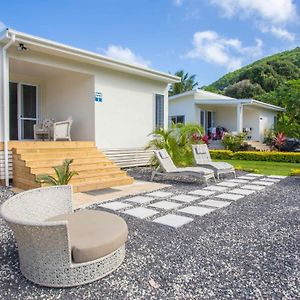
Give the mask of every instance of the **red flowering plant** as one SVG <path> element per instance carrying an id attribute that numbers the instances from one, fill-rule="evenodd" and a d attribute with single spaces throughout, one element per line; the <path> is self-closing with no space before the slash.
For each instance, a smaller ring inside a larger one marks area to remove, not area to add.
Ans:
<path id="1" fill-rule="evenodd" d="M 286 142 L 286 137 L 284 133 L 283 132 L 279 132 L 276 136 L 274 140 L 275 147 L 280 150 L 285 144 Z"/>
<path id="2" fill-rule="evenodd" d="M 208 144 L 209 142 L 209 136 L 206 134 L 202 136 L 201 140 L 204 144 Z"/>

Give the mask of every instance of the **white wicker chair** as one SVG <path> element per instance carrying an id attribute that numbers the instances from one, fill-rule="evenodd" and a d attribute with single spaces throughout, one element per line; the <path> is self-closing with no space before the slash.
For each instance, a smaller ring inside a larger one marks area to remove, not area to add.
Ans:
<path id="1" fill-rule="evenodd" d="M 73 212 L 72 205 L 72 188 L 69 186 L 55 186 L 53 187 L 41 188 L 27 191 L 16 195 L 7 200 L 1 207 L 1 215 L 9 225 L 13 231 L 17 242 L 18 248 L 21 273 L 28 279 L 40 285 L 54 287 L 62 287 L 75 286 L 92 282 L 105 276 L 117 268 L 122 262 L 125 256 L 125 244 L 112 253 L 96 260 L 82 263 L 76 263 L 72 262 L 71 251 L 67 221 L 43 221 L 58 215 Z"/>
<path id="2" fill-rule="evenodd" d="M 59 140 L 67 140 L 71 141 L 71 131 L 72 119 L 70 116 L 67 120 L 53 123 L 53 139 L 54 141 Z"/>
<path id="3" fill-rule="evenodd" d="M 41 139 L 44 140 L 50 140 L 51 138 L 51 132 L 53 125 L 54 120 L 52 119 L 44 119 L 42 123 L 34 125 L 34 139 L 37 140 Z"/>

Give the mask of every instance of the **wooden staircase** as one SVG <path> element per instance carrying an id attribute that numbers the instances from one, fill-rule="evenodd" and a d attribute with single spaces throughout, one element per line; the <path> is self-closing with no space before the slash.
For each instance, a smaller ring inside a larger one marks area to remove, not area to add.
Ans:
<path id="1" fill-rule="evenodd" d="M 71 170 L 77 171 L 78 175 L 73 177 L 70 183 L 73 187 L 73 192 L 82 192 L 129 184 L 133 183 L 133 178 L 129 177 L 126 172 L 121 170 L 115 163 L 110 160 L 100 151 L 96 148 L 94 142 L 46 142 L 16 142 L 12 145 L 13 157 L 13 185 L 19 188 L 26 190 L 42 186 L 35 181 L 38 174 L 46 174 L 55 175 L 53 166 L 61 165 L 65 159 L 75 159 L 71 166 Z"/>
<path id="2" fill-rule="evenodd" d="M 250 140 L 251 141 L 246 141 L 246 145 L 247 144 L 254 148 L 255 150 L 260 151 L 264 151 L 266 152 L 271 151 L 270 145 L 269 147 L 267 144 L 262 143 L 258 141 L 254 141 Z"/>

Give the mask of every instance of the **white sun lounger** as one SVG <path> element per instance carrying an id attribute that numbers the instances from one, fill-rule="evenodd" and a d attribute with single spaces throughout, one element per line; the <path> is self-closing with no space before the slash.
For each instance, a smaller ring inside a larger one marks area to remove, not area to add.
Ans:
<path id="1" fill-rule="evenodd" d="M 231 164 L 224 162 L 212 162 L 212 161 L 208 148 L 206 144 L 201 144 L 197 145 L 192 146 L 194 158 L 196 165 L 199 166 L 211 169 L 215 172 L 215 175 L 219 180 L 220 174 L 233 173 L 235 178 L 236 176 L 235 170 L 234 168 Z"/>
<path id="2" fill-rule="evenodd" d="M 154 152 L 159 162 L 159 165 L 156 170 L 153 170 L 151 178 L 151 182 L 153 180 L 156 175 L 167 176 L 165 175 L 182 176 L 190 176 L 199 178 L 204 180 L 207 186 L 207 183 L 208 179 L 212 178 L 215 182 L 216 180 L 214 174 L 212 170 L 200 167 L 191 167 L 177 168 L 174 164 L 168 153 L 165 149 L 160 149 L 162 150 L 155 150 Z"/>

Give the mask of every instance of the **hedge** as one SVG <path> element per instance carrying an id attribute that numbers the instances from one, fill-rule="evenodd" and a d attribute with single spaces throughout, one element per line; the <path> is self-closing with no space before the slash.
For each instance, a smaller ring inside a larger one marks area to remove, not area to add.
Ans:
<path id="1" fill-rule="evenodd" d="M 226 160 L 231 159 L 237 160 L 264 161 L 279 162 L 300 163 L 300 153 L 290 152 L 270 152 L 248 151 L 243 151 L 233 152 L 229 150 L 210 150 L 211 157 L 214 159 L 222 159 Z"/>

